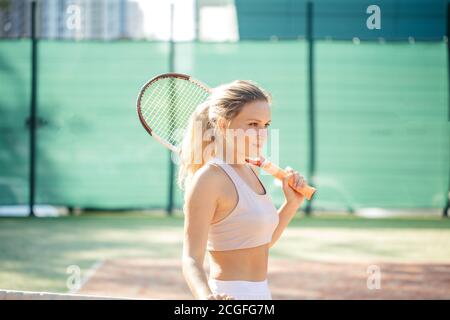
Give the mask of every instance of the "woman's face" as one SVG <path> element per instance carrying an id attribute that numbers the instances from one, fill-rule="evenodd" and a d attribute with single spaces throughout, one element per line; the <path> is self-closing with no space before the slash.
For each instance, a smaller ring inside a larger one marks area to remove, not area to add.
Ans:
<path id="1" fill-rule="evenodd" d="M 261 155 L 263 147 L 267 141 L 268 131 L 268 127 L 271 121 L 271 110 L 268 102 L 261 100 L 249 103 L 244 106 L 236 117 L 229 122 L 228 129 L 228 133 L 231 133 L 234 137 L 233 142 L 234 153 L 246 157 L 257 157 Z M 228 145 L 231 140 L 227 138 Z"/>

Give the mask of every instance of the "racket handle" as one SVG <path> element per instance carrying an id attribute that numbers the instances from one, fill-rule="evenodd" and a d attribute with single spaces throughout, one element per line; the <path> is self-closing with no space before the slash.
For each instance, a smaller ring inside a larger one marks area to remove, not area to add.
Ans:
<path id="1" fill-rule="evenodd" d="M 268 160 L 261 157 L 261 161 L 255 161 L 249 160 L 247 161 L 258 166 L 264 170 L 278 179 L 283 180 L 289 173 L 287 172 Z M 306 197 L 306 199 L 311 200 L 316 190 L 315 188 L 305 184 L 302 188 L 297 188 L 293 187 L 292 182 L 289 182 L 289 185 L 296 191 Z"/>

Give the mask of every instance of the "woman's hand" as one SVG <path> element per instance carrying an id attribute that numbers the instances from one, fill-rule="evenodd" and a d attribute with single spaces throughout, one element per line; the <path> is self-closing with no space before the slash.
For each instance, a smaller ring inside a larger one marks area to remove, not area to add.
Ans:
<path id="1" fill-rule="evenodd" d="M 286 170 L 289 174 L 284 178 L 282 182 L 283 190 L 285 196 L 286 202 L 295 206 L 298 208 L 300 207 L 304 200 L 304 196 L 293 189 L 289 184 L 290 181 L 294 187 L 300 188 L 307 184 L 305 178 L 296 171 L 289 167 L 286 167 L 285 171 Z"/>
<path id="2" fill-rule="evenodd" d="M 206 297 L 206 300 L 235 300 L 234 297 L 231 296 L 226 294 L 211 294 Z"/>

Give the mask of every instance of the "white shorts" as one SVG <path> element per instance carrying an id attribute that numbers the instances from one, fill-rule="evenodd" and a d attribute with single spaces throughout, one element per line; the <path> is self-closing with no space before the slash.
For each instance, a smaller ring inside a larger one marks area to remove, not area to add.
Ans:
<path id="1" fill-rule="evenodd" d="M 230 280 L 226 281 L 209 278 L 208 283 L 213 294 L 227 294 L 231 296 L 237 300 L 272 300 L 271 292 L 270 292 L 267 279 L 263 281 L 252 281 L 234 280 Z"/>

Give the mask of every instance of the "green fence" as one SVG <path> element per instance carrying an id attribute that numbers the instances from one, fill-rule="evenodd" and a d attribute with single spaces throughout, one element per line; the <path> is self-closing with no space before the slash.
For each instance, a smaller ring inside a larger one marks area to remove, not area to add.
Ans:
<path id="1" fill-rule="evenodd" d="M 448 120 L 448 96 L 447 51 L 445 43 L 394 43 L 317 41 L 315 45 L 316 158 L 314 183 L 319 190 L 313 208 L 355 208 L 362 207 L 443 208 L 447 199 L 450 156 L 450 124 Z M 111 42 L 62 42 L 41 40 L 38 45 L 38 117 L 47 122 L 37 130 L 36 203 L 109 209 L 122 208 L 163 208 L 167 206 L 169 154 L 142 129 L 135 112 L 135 101 L 141 85 L 154 75 L 168 71 L 169 47 L 168 43 L 123 41 Z M 301 40 L 276 42 L 256 41 L 242 41 L 238 43 L 178 43 L 176 47 L 175 68 L 177 72 L 188 73 L 212 86 L 236 79 L 253 79 L 270 91 L 274 98 L 272 127 L 280 130 L 279 165 L 289 165 L 305 173 L 309 165 L 307 53 L 307 42 Z M 28 203 L 29 134 L 25 121 L 29 117 L 31 45 L 28 40 L 0 41 L 0 205 Z M 277 204 L 282 201 L 282 193 L 271 177 L 262 176 Z M 181 195 L 178 191 L 175 205 L 181 208 Z"/>

